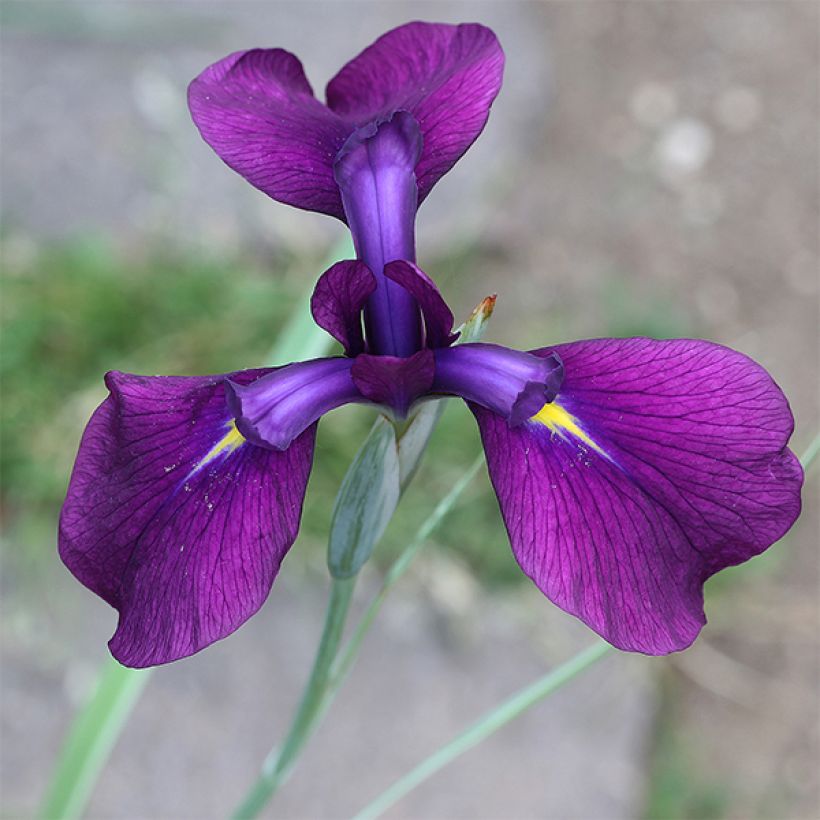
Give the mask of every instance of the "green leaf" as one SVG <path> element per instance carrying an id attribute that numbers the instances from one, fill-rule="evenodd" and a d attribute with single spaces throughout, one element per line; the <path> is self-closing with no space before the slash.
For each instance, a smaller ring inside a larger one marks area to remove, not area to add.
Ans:
<path id="1" fill-rule="evenodd" d="M 75 719 L 62 750 L 39 816 L 48 820 L 67 820 L 81 816 L 101 771 L 105 765 L 126 721 L 150 677 L 151 670 L 128 669 L 111 658 L 105 666 L 93 695 L 84 708 Z"/>
<path id="2" fill-rule="evenodd" d="M 603 641 L 598 641 L 533 683 L 518 692 L 487 713 L 450 742 L 443 746 L 402 777 L 354 817 L 354 820 L 374 820 L 415 788 L 470 749 L 477 745 L 549 695 L 577 677 L 582 672 L 614 649 Z"/>
<path id="3" fill-rule="evenodd" d="M 310 307 L 312 288 L 307 291 L 294 308 L 289 320 L 279 333 L 276 341 L 266 358 L 270 366 L 281 366 L 297 361 L 303 361 L 328 355 L 335 343 L 332 337 L 314 322 Z M 354 251 L 351 238 L 347 236 L 335 245 L 323 263 L 323 271 L 339 260 L 354 257 Z"/>
<path id="4" fill-rule="evenodd" d="M 347 578 L 355 575 L 370 556 L 374 547 L 389 523 L 400 497 L 400 470 L 395 431 L 391 423 L 382 416 L 377 420 L 353 461 L 344 478 L 334 506 L 331 522 L 328 550 L 328 564 L 331 574 L 337 578 Z"/>

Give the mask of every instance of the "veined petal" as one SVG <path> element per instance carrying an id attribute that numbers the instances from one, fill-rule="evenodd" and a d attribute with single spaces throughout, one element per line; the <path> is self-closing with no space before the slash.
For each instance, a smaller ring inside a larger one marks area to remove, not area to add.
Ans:
<path id="1" fill-rule="evenodd" d="M 362 328 L 362 311 L 369 297 L 376 289 L 376 278 L 364 262 L 356 260 L 339 261 L 321 275 L 317 283 L 311 298 L 311 312 L 316 323 L 342 344 L 347 355 L 353 357 L 364 351 L 365 346 Z"/>
<path id="2" fill-rule="evenodd" d="M 202 136 L 223 161 L 255 186 L 276 200 L 304 209 L 325 213 L 344 220 L 344 211 L 339 191 L 333 176 L 333 160 L 351 132 L 351 127 L 314 97 L 299 60 L 289 52 L 276 48 L 236 52 L 210 66 L 191 82 L 188 91 L 188 101 L 192 117 Z"/>
<path id="3" fill-rule="evenodd" d="M 59 549 L 62 560 L 78 579 L 119 611 L 119 625 L 109 645 L 113 655 L 126 666 L 142 667 L 164 663 L 188 656 L 235 631 L 266 599 L 281 562 L 296 536 L 314 448 L 315 426 L 307 430 L 283 453 L 252 446 L 238 433 L 225 401 L 225 377 L 145 377 L 113 372 L 105 378 L 111 394 L 95 412 L 84 433 L 60 519 Z M 253 381 L 267 370 L 228 374 L 236 382 Z"/>
<path id="4" fill-rule="evenodd" d="M 423 139 L 423 152 L 416 169 L 420 203 L 434 185 L 458 160 L 482 131 L 502 81 L 504 56 L 496 37 L 490 29 L 477 24 L 454 25 L 412 22 L 386 33 L 345 66 L 328 84 L 326 94 L 329 108 L 344 118 L 360 125 L 383 118 L 399 110 L 409 111 L 419 123 Z"/>
<path id="5" fill-rule="evenodd" d="M 405 260 L 396 260 L 386 264 L 384 270 L 385 277 L 399 285 L 414 297 L 420 308 L 424 319 L 425 331 L 425 347 L 436 348 L 449 346 L 458 338 L 458 334 L 452 333 L 454 319 L 453 314 L 430 277 L 412 262 Z"/>
<path id="6" fill-rule="evenodd" d="M 761 553 L 787 531 L 799 514 L 802 471 L 796 458 L 786 447 L 794 423 L 785 397 L 763 368 L 736 351 L 703 341 L 634 339 L 585 341 L 534 352 L 541 356 L 557 353 L 565 365 L 565 379 L 557 398 L 525 424 L 512 430 L 501 418 L 477 405 L 471 405 L 480 427 L 490 474 L 518 562 L 541 590 L 559 606 L 579 618 L 617 647 L 656 655 L 687 648 L 705 623 L 702 586 L 711 574 Z"/>

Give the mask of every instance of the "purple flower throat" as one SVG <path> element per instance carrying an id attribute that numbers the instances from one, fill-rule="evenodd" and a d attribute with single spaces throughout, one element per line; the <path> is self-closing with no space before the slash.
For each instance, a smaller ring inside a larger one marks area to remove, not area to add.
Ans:
<path id="1" fill-rule="evenodd" d="M 416 120 L 408 111 L 398 111 L 385 120 L 371 122 L 353 133 L 341 149 L 334 164 L 334 175 L 340 190 L 346 219 L 351 232 L 358 259 L 368 266 L 376 281 L 376 288 L 365 305 L 365 333 L 369 353 L 407 358 L 422 349 L 421 315 L 418 303 L 403 286 L 385 277 L 384 268 L 388 262 L 399 260 L 415 263 L 415 221 L 418 198 L 415 167 L 421 155 L 423 140 Z"/>

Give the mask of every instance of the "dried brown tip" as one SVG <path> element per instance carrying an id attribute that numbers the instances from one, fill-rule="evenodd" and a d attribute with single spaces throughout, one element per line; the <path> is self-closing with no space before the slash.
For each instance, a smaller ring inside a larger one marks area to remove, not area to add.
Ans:
<path id="1" fill-rule="evenodd" d="M 494 310 L 497 297 L 497 294 L 493 294 L 484 298 L 473 311 L 469 319 L 471 320 L 482 314 L 484 321 L 488 320 L 491 316 Z"/>

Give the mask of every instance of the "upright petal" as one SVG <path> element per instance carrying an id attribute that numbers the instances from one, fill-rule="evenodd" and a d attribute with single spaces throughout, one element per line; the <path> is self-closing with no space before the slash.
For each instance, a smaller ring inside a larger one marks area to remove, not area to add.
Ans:
<path id="1" fill-rule="evenodd" d="M 315 426 L 304 432 L 285 453 L 252 446 L 238 433 L 225 401 L 225 377 L 143 377 L 113 372 L 105 378 L 111 394 L 95 412 L 84 433 L 60 519 L 59 549 L 63 561 L 78 579 L 119 611 L 119 624 L 110 644 L 112 654 L 126 666 L 142 667 L 164 663 L 188 656 L 236 630 L 266 599 L 281 562 L 296 536 L 313 453 Z M 229 375 L 236 382 L 249 382 L 268 371 L 245 371 Z"/>
<path id="2" fill-rule="evenodd" d="M 344 118 L 360 125 L 388 116 L 399 109 L 409 111 L 419 123 L 423 138 L 423 152 L 416 169 L 420 203 L 434 185 L 458 160 L 483 130 L 492 104 L 501 86 L 505 56 L 491 29 L 477 24 L 455 25 L 413 22 L 386 33 L 345 66 L 328 84 L 326 94 L 329 108 Z"/>
<path id="3" fill-rule="evenodd" d="M 425 327 L 425 347 L 436 348 L 449 346 L 458 338 L 458 334 L 452 333 L 454 319 L 453 314 L 430 277 L 416 265 L 407 260 L 396 260 L 386 264 L 384 270 L 385 277 L 399 285 L 415 299 L 421 310 Z"/>
<path id="4" fill-rule="evenodd" d="M 190 85 L 188 91 L 189 109 L 201 135 L 226 164 L 275 200 L 301 208 L 328 214 L 344 220 L 344 211 L 332 167 L 333 161 L 352 129 L 315 98 L 298 59 L 283 49 L 254 49 L 232 54 L 207 68 Z"/>
<path id="5" fill-rule="evenodd" d="M 689 646 L 705 622 L 702 586 L 711 574 L 761 553 L 787 531 L 799 514 L 802 469 L 786 446 L 794 424 L 786 399 L 764 369 L 740 353 L 707 342 L 690 340 L 658 341 L 638 338 L 584 341 L 535 352 L 539 355 L 559 354 L 565 366 L 565 380 L 557 398 L 526 424 L 511 430 L 503 419 L 477 405 L 471 405 L 480 427 L 490 474 L 518 562 L 541 590 L 560 607 L 577 616 L 618 648 L 662 655 Z"/>
<path id="6" fill-rule="evenodd" d="M 377 283 L 374 275 L 363 262 L 356 260 L 344 260 L 335 264 L 322 274 L 317 283 L 311 298 L 311 312 L 316 323 L 342 344 L 347 355 L 353 357 L 364 351 L 365 346 L 362 328 L 362 311 L 369 296 L 375 291 Z"/>
<path id="7" fill-rule="evenodd" d="M 383 271 L 386 262 L 398 259 L 415 259 L 414 231 L 417 202 L 417 188 L 414 170 L 421 152 L 421 139 L 417 122 L 406 112 L 397 112 L 384 121 L 371 123 L 356 130 L 341 149 L 334 165 L 334 175 L 340 189 L 347 222 L 350 228 L 358 259 L 364 262 L 376 277 L 377 289 L 370 297 L 365 312 L 365 323 L 370 351 L 374 353 L 396 356 L 409 356 L 420 348 L 421 325 L 418 304 L 404 289 L 385 279 Z"/>

